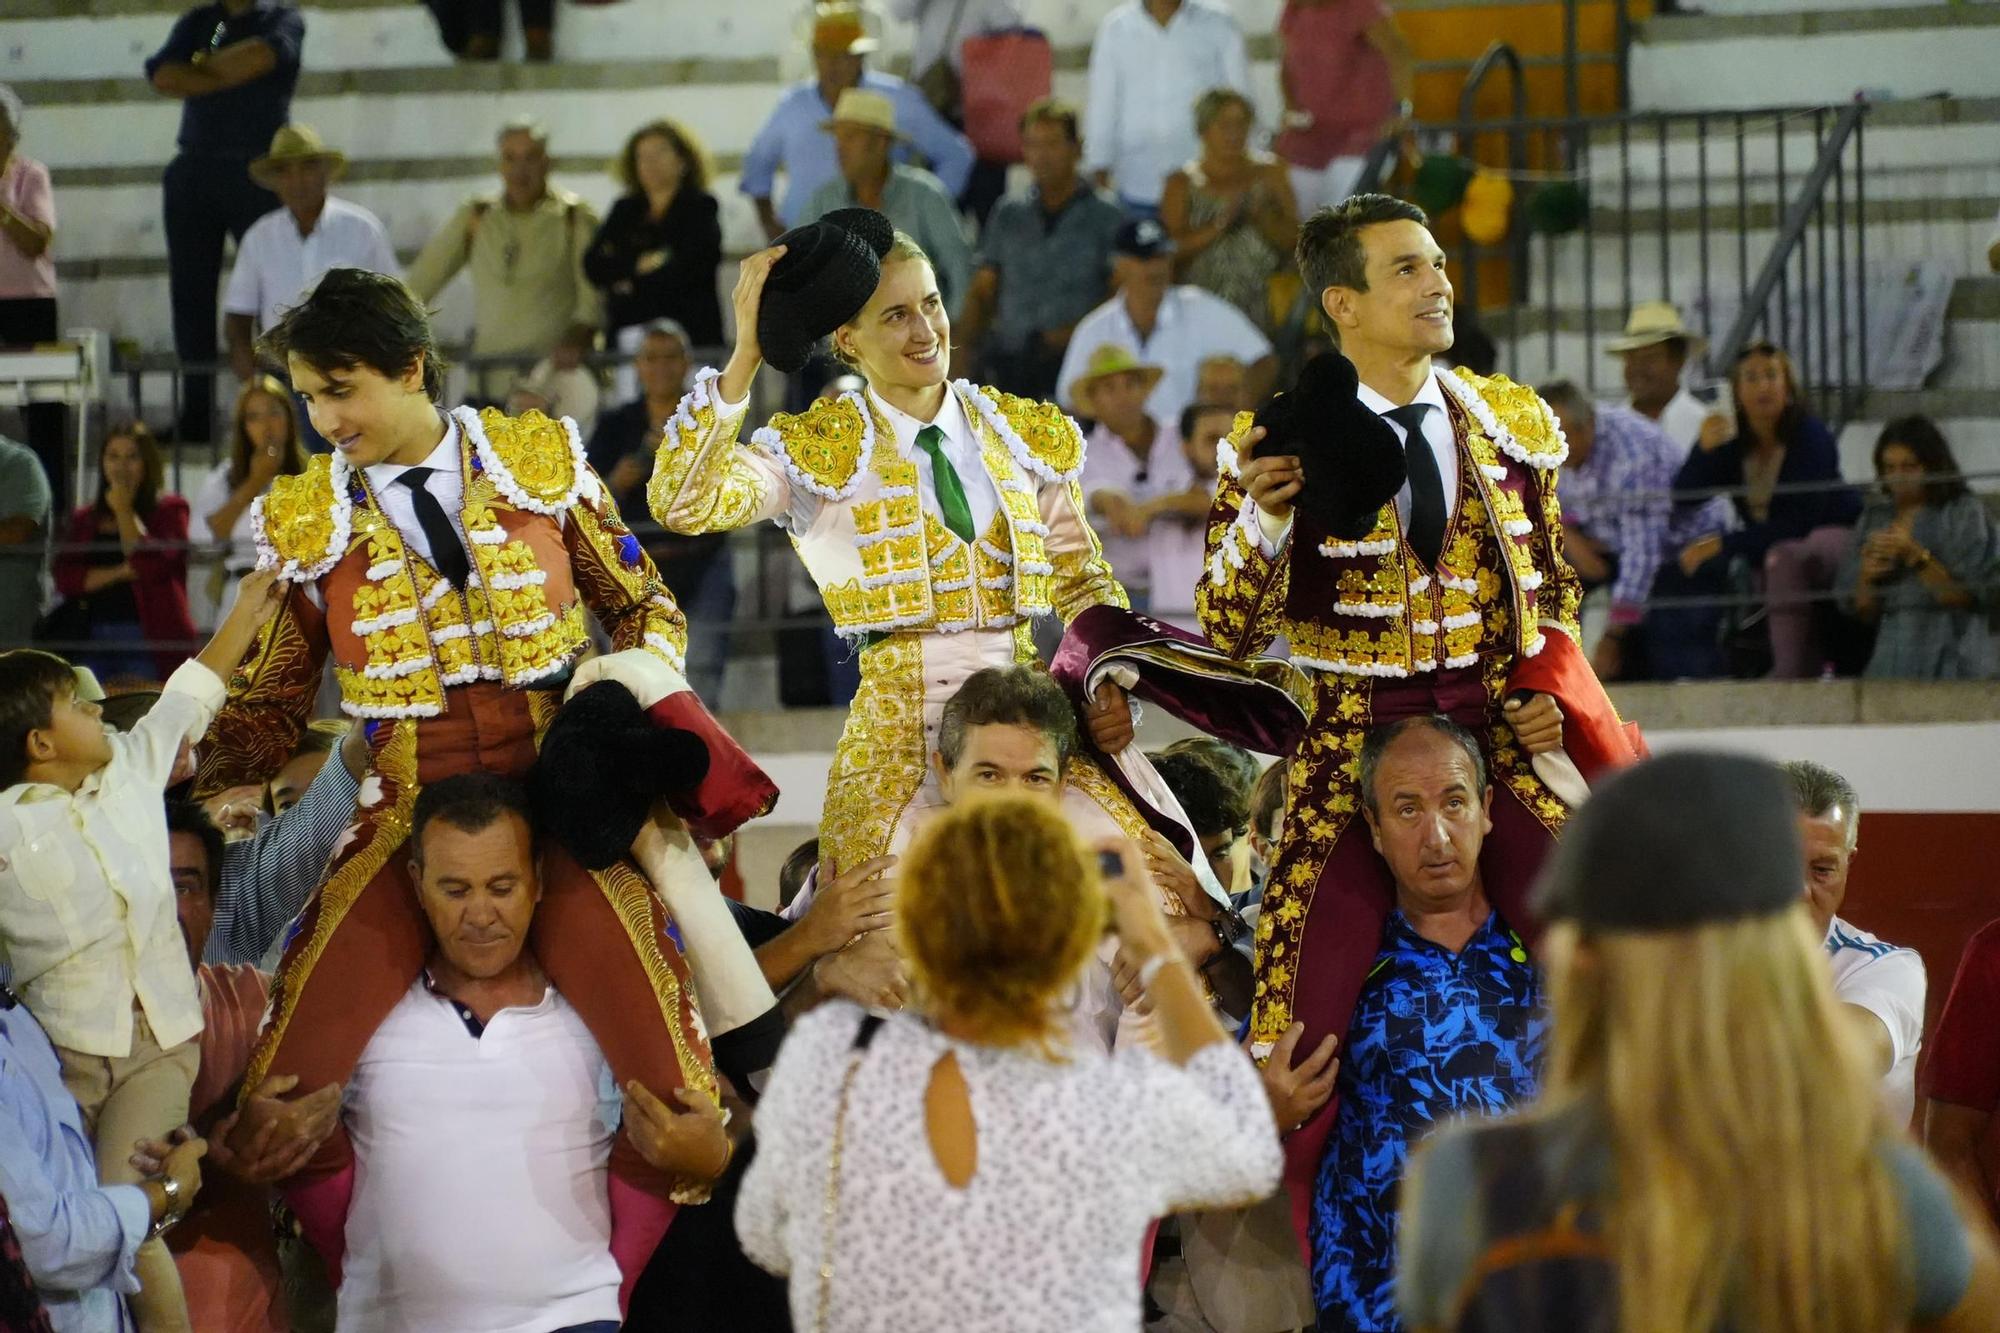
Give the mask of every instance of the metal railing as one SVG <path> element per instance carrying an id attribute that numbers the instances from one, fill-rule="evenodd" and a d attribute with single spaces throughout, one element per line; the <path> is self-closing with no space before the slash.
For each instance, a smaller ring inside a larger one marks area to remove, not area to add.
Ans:
<path id="1" fill-rule="evenodd" d="M 1414 127 L 1418 142 L 1513 176 L 1516 184 L 1507 238 L 1489 246 L 1467 240 L 1453 257 L 1460 309 L 1476 314 L 1501 350 L 1500 368 L 1518 379 L 1571 378 L 1607 392 L 1615 386 L 1615 367 L 1601 352 L 1637 301 L 1665 299 L 1679 305 L 1690 327 L 1712 337 L 1708 374 L 1719 379 L 1751 336 L 1765 336 L 1792 352 L 1816 411 L 1837 427 L 1859 411 L 1867 382 L 1867 241 L 1865 130 L 1867 103 L 1840 106 L 1783 107 L 1717 112 L 1629 112 L 1606 116 L 1477 118 Z M 1581 190 L 1583 207 L 1575 228 L 1560 235 L 1537 231 L 1531 206 L 1537 190 L 1565 182 Z M 1402 144 L 1385 140 L 1367 157 L 1359 188 L 1393 189 Z M 1495 44 L 1474 71 L 1482 81 L 1495 67 L 1514 67 L 1505 44 Z M 1481 265 L 1497 256 L 1506 258 L 1503 287 Z M 1468 82 L 1461 113 L 1473 105 L 1480 88 Z"/>

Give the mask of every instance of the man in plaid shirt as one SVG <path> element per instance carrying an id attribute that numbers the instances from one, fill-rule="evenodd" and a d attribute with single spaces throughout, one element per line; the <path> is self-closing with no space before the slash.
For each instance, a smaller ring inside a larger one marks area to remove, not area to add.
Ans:
<path id="1" fill-rule="evenodd" d="M 1721 497 L 1677 505 L 1672 494 L 1674 481 L 1688 451 L 1642 414 L 1621 406 L 1593 404 L 1585 392 L 1571 381 L 1555 381 L 1538 388 L 1557 416 L 1569 446 L 1560 482 L 1566 555 L 1588 590 L 1609 583 L 1612 601 L 1608 626 L 1592 653 L 1592 664 L 1601 681 L 1627 677 L 1630 638 L 1645 618 L 1646 604 L 1661 563 L 1697 537 L 1729 527 L 1728 501 Z"/>

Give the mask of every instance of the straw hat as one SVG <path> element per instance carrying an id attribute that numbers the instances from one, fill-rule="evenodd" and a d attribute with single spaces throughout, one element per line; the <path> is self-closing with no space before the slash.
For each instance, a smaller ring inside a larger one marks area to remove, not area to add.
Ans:
<path id="1" fill-rule="evenodd" d="M 1082 375 L 1072 382 L 1070 393 L 1072 401 L 1080 412 L 1088 414 L 1092 411 L 1092 396 L 1097 382 L 1113 375 L 1134 372 L 1142 377 L 1148 396 L 1164 374 L 1162 367 L 1140 362 L 1128 348 L 1114 342 L 1098 346 L 1090 356 Z"/>
<path id="2" fill-rule="evenodd" d="M 811 47 L 814 53 L 864 55 L 879 49 L 879 39 L 869 33 L 874 16 L 864 5 L 841 0 L 821 0 L 813 8 L 811 30 Z"/>
<path id="3" fill-rule="evenodd" d="M 274 136 L 269 152 L 249 165 L 249 175 L 258 184 L 270 188 L 269 176 L 275 168 L 291 163 L 318 160 L 328 161 L 332 178 L 337 178 L 347 166 L 347 156 L 340 150 L 327 146 L 311 126 L 300 123 L 290 123 L 281 127 Z"/>
<path id="4" fill-rule="evenodd" d="M 1706 339 L 1686 327 L 1675 304 L 1665 301 L 1638 302 L 1631 310 L 1623 336 L 1607 343 L 1604 350 L 1609 354 L 1620 354 L 1678 338 L 1688 341 L 1691 354 L 1698 354 Z"/>
<path id="5" fill-rule="evenodd" d="M 842 92 L 830 117 L 821 123 L 821 129 L 832 130 L 836 125 L 847 124 L 876 131 L 897 140 L 907 140 L 907 136 L 897 129 L 893 104 L 886 95 L 858 88 L 851 88 Z"/>

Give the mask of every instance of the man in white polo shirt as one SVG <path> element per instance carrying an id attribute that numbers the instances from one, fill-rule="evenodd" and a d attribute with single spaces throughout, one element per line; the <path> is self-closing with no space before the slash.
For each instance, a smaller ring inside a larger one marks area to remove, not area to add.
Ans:
<path id="1" fill-rule="evenodd" d="M 1914 1075 L 1922 1038 L 1927 980 L 1921 957 L 1913 950 L 1886 942 L 1837 916 L 1845 897 L 1852 861 L 1858 849 L 1859 800 L 1853 786 L 1837 772 L 1810 761 L 1790 761 L 1783 766 L 1795 785 L 1806 860 L 1805 896 L 1814 919 L 1824 931 L 1838 999 L 1857 1012 L 1877 1059 L 1885 1100 L 1899 1125 L 1908 1124 L 1914 1109 Z"/>
<path id="2" fill-rule="evenodd" d="M 1248 401 L 1261 402 L 1275 379 L 1277 361 L 1270 340 L 1235 306 L 1200 287 L 1173 283 L 1173 242 L 1159 221 L 1141 219 L 1123 224 L 1114 242 L 1113 277 L 1116 293 L 1077 323 L 1058 377 L 1056 398 L 1067 410 L 1083 410 L 1071 395 L 1074 384 L 1087 373 L 1089 358 L 1104 344 L 1125 347 L 1137 361 L 1157 366 L 1164 372 L 1145 403 L 1148 413 L 1159 422 L 1177 422 L 1183 410 L 1195 400 L 1201 364 L 1218 356 L 1232 357 L 1244 364 Z"/>
<path id="3" fill-rule="evenodd" d="M 367 209 L 328 194 L 330 184 L 344 171 L 347 159 L 340 150 L 326 146 L 310 125 L 286 124 L 274 136 L 269 153 L 249 164 L 251 178 L 277 195 L 284 206 L 260 217 L 243 234 L 224 296 L 224 326 L 232 367 L 239 380 L 247 382 L 257 370 L 253 344 L 259 330 L 275 327 L 284 310 L 297 303 L 327 269 L 353 267 L 400 278 L 401 270 L 381 221 Z"/>
<path id="4" fill-rule="evenodd" d="M 528 945 L 540 890 L 529 806 L 518 782 L 475 771 L 425 785 L 412 812 L 411 848 L 419 902 L 437 941 L 428 966 L 372 1037 L 347 1087 L 342 1120 L 355 1149 L 351 1199 L 292 1196 L 308 1229 L 339 1273 L 337 1329 L 348 1333 L 615 1333 L 622 1316 L 607 1161 L 620 1119 L 620 1092 L 590 1031 L 545 976 Z M 700 1179 L 719 1177 L 731 1153 L 723 1112 L 707 1094 L 683 1090 L 676 1112 L 636 1085 L 624 1089 L 635 1145 L 654 1165 Z M 650 874 L 661 874 L 660 849 L 634 846 Z M 689 874 L 707 882 L 698 853 L 689 845 Z"/>

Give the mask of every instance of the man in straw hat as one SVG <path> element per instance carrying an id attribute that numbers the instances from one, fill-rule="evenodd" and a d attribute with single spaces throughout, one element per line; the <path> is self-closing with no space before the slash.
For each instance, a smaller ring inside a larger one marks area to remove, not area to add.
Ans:
<path id="1" fill-rule="evenodd" d="M 908 158 L 911 147 L 923 156 L 951 199 L 963 192 L 975 158 L 969 141 L 940 117 L 915 86 L 900 78 L 865 68 L 865 57 L 880 45 L 869 29 L 877 21 L 870 9 L 851 0 L 821 0 L 813 6 L 811 43 L 816 78 L 795 85 L 783 95 L 746 153 L 740 176 L 741 190 L 754 201 L 768 237 L 818 216 L 806 207 L 820 187 L 840 175 L 835 144 L 827 123 L 847 90 L 860 89 L 887 98 L 894 108 L 894 123 L 906 137 L 893 148 L 898 159 Z M 787 180 L 783 201 L 773 205 L 775 178 L 781 168 Z"/>
<path id="2" fill-rule="evenodd" d="M 233 371 L 246 382 L 257 372 L 253 344 L 258 331 L 275 326 L 284 310 L 299 300 L 326 269 L 351 266 L 399 278 L 402 273 L 382 223 L 370 210 L 328 194 L 329 185 L 343 174 L 348 160 L 343 152 L 324 143 L 313 127 L 294 122 L 278 129 L 267 153 L 249 164 L 250 178 L 276 195 L 283 205 L 263 216 L 244 233 L 224 297 L 224 325 Z"/>
<path id="3" fill-rule="evenodd" d="M 1097 422 L 1088 440 L 1082 483 L 1089 512 L 1101 536 L 1107 558 L 1137 609 L 1148 609 L 1153 591 L 1151 548 L 1154 523 L 1184 502 L 1195 481 L 1173 422 L 1156 419 L 1147 411 L 1147 400 L 1164 373 L 1160 366 L 1143 362 L 1121 344 L 1106 343 L 1093 350 L 1082 375 L 1071 386 L 1079 412 Z M 1198 496 L 1199 518 L 1207 517 L 1208 495 Z"/>
<path id="4" fill-rule="evenodd" d="M 971 253 L 951 194 L 932 172 L 891 160 L 895 148 L 909 139 L 898 130 L 896 104 L 886 95 L 859 87 L 841 92 L 832 115 L 821 124 L 833 136 L 840 173 L 820 186 L 809 199 L 803 215 L 814 220 L 840 208 L 867 207 L 885 215 L 894 227 L 915 239 L 930 258 L 947 311 L 955 318 L 969 285 Z"/>
<path id="5" fill-rule="evenodd" d="M 1692 394 L 1682 382 L 1689 356 L 1698 355 L 1706 340 L 1686 328 L 1677 308 L 1669 301 L 1645 301 L 1634 305 L 1622 336 L 1608 343 L 1604 351 L 1621 359 L 1630 408 L 1655 421 L 1667 435 L 1685 450 L 1693 450 L 1710 418 L 1723 419 L 1720 414 Z"/>

